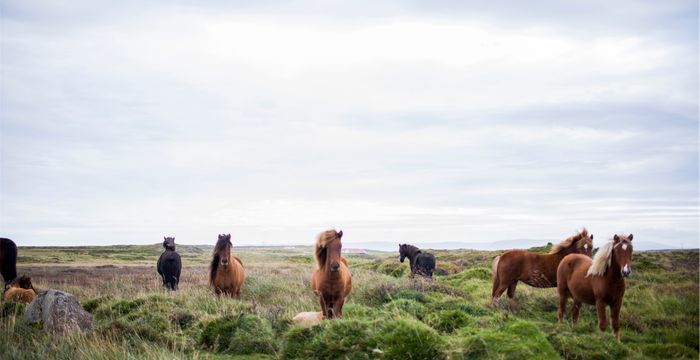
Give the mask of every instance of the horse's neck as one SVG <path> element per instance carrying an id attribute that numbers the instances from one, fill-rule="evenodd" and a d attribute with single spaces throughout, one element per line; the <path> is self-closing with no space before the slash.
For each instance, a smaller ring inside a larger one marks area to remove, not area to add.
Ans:
<path id="1" fill-rule="evenodd" d="M 610 265 L 606 270 L 605 277 L 611 280 L 612 281 L 618 281 L 623 280 L 623 278 L 621 272 L 621 267 L 613 257 L 611 260 Z"/>
<path id="2" fill-rule="evenodd" d="M 415 264 L 416 259 L 421 252 L 420 250 L 416 250 L 408 253 L 407 256 L 411 265 L 414 266 Z"/>

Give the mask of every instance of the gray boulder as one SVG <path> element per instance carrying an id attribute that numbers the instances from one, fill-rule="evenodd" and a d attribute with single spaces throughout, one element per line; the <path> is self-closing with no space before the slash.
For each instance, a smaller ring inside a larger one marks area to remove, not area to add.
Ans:
<path id="1" fill-rule="evenodd" d="M 77 330 L 86 330 L 91 328 L 92 324 L 92 315 L 84 310 L 76 298 L 72 295 L 68 293 L 51 289 L 38 294 L 26 309 L 25 317 L 30 322 L 43 322 L 44 330 L 53 334 L 60 335 Z"/>

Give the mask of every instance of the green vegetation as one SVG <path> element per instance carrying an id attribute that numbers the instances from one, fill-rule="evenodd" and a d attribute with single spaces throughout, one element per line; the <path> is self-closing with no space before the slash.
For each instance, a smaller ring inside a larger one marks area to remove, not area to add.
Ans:
<path id="1" fill-rule="evenodd" d="M 36 289 L 58 288 L 73 293 L 94 317 L 93 331 L 61 337 L 47 336 L 40 326 L 28 324 L 23 317 L 25 305 L 0 302 L 0 359 L 66 358 L 75 359 L 120 359 L 137 358 L 160 359 L 200 358 L 207 359 L 376 359 L 518 359 L 698 358 L 699 319 L 698 278 L 698 251 L 636 252 L 621 317 L 622 344 L 618 344 L 610 332 L 600 333 L 592 306 L 582 308 L 580 323 L 574 328 L 569 321 L 560 324 L 556 318 L 557 295 L 555 289 L 535 289 L 522 284 L 517 287 L 518 307 L 510 306 L 505 298 L 491 305 L 491 261 L 499 252 L 471 251 L 435 251 L 439 267 L 448 273 L 431 281 L 408 277 L 408 263 L 400 264 L 394 254 L 380 253 L 349 257 L 355 287 L 344 308 L 344 318 L 308 327 L 293 324 L 291 318 L 299 312 L 319 310 L 318 302 L 308 287 L 313 261 L 310 248 L 242 248 L 233 250 L 243 258 L 247 273 L 241 300 L 215 297 L 208 288 L 207 275 L 210 247 L 179 246 L 184 266 L 179 292 L 165 292 L 153 266 L 161 251 L 160 245 L 65 248 L 20 248 L 20 272 L 32 276 Z"/>

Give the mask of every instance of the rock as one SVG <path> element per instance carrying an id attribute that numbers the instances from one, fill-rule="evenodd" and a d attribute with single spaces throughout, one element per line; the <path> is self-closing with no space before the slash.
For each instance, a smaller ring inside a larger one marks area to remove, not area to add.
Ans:
<path id="1" fill-rule="evenodd" d="M 318 323 L 322 321 L 323 317 L 321 312 L 302 312 L 298 314 L 293 318 L 294 322 L 305 325 L 313 325 Z"/>
<path id="2" fill-rule="evenodd" d="M 60 335 L 77 330 L 86 330 L 92 328 L 92 315 L 84 310 L 76 298 L 72 295 L 68 293 L 52 289 L 43 292 L 37 295 L 27 308 L 25 315 L 26 319 L 30 322 L 43 322 L 44 330 L 53 334 Z"/>

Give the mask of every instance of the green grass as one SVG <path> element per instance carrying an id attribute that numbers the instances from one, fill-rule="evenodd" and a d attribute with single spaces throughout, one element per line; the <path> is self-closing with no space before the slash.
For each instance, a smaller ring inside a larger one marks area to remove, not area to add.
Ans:
<path id="1" fill-rule="evenodd" d="M 73 293 L 94 317 L 94 330 L 55 338 L 23 319 L 24 305 L 0 302 L 0 359 L 191 359 L 301 359 L 314 358 L 337 359 L 509 359 L 698 358 L 698 251 L 636 252 L 621 315 L 622 344 L 618 344 L 610 332 L 599 332 L 593 307 L 583 307 L 579 323 L 574 329 L 569 322 L 559 323 L 556 318 L 556 289 L 536 289 L 520 284 L 516 295 L 520 307 L 512 310 L 504 299 L 494 307 L 490 303 L 490 267 L 492 258 L 500 252 L 470 251 L 435 251 L 439 268 L 449 273 L 432 281 L 408 278 L 408 263 L 400 264 L 392 252 L 349 257 L 354 289 L 345 306 L 343 320 L 329 321 L 308 328 L 292 324 L 292 317 L 302 311 L 319 311 L 319 304 L 308 286 L 313 265 L 310 248 L 242 248 L 233 250 L 243 258 L 247 274 L 241 300 L 215 297 L 207 286 L 207 269 L 210 247 L 179 246 L 184 267 L 179 292 L 164 291 L 154 267 L 161 250 L 160 245 L 64 248 L 20 248 L 19 272 L 31 275 L 36 289 L 56 288 Z"/>

